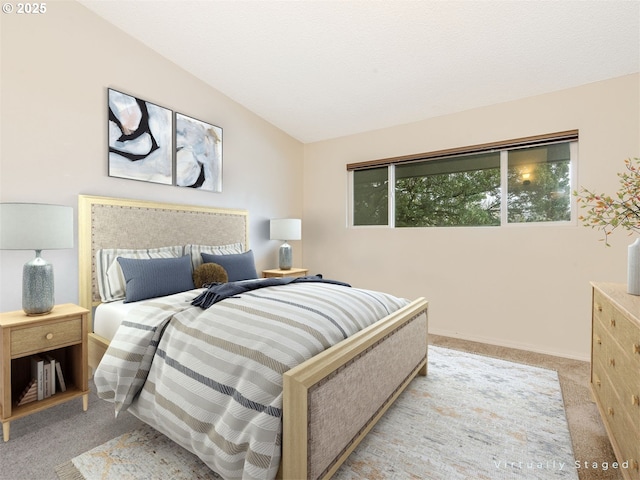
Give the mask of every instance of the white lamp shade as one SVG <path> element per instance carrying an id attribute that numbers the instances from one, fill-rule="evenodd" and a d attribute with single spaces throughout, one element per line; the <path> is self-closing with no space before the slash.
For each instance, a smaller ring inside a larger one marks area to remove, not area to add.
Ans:
<path id="1" fill-rule="evenodd" d="M 301 240 L 301 219 L 272 219 L 270 222 L 270 240 L 277 240 L 287 241 L 291 240 Z"/>
<path id="2" fill-rule="evenodd" d="M 17 203 L 0 203 L 0 249 L 23 250 L 43 250 L 72 248 L 74 244 L 73 235 L 73 208 L 68 206 L 41 204 Z"/>

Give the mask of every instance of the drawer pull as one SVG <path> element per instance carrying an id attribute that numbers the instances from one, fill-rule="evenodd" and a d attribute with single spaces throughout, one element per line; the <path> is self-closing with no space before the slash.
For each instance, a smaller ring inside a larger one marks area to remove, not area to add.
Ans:
<path id="1" fill-rule="evenodd" d="M 634 344 L 633 347 L 633 352 L 636 354 L 640 354 L 640 344 Z"/>
<path id="2" fill-rule="evenodd" d="M 597 335 L 595 335 L 595 340 L 598 345 L 601 345 L 602 343 L 602 342 L 601 338 Z"/>
<path id="3" fill-rule="evenodd" d="M 602 312 L 603 309 L 601 305 L 600 304 L 596 304 L 595 307 L 598 312 Z"/>
<path id="4" fill-rule="evenodd" d="M 614 414 L 614 409 L 612 407 L 608 407 L 608 414 L 611 416 L 615 415 Z"/>
<path id="5" fill-rule="evenodd" d="M 594 374 L 592 378 L 592 383 L 598 387 L 601 387 L 601 380 Z"/>
<path id="6" fill-rule="evenodd" d="M 610 325 L 611 327 L 615 327 L 616 326 L 616 322 L 615 318 L 611 318 L 610 321 Z"/>
<path id="7" fill-rule="evenodd" d="M 54 336 L 53 333 L 49 333 L 44 337 L 48 340 L 52 340 Z"/>
<path id="8" fill-rule="evenodd" d="M 610 358 L 609 361 L 610 366 L 615 367 L 615 358 Z"/>
<path id="9" fill-rule="evenodd" d="M 639 469 L 639 465 L 637 460 L 632 460 L 632 468 L 636 470 L 638 470 Z"/>
<path id="10" fill-rule="evenodd" d="M 637 395 L 632 395 L 632 405 L 639 405 L 640 407 L 640 397 Z"/>

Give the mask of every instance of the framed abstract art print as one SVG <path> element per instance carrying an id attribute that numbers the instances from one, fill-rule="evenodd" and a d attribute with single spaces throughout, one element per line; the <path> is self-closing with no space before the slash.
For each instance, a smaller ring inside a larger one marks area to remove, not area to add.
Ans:
<path id="1" fill-rule="evenodd" d="M 176 122 L 175 126 L 176 134 L 176 186 L 189 187 L 214 192 L 222 192 L 222 128 L 195 119 L 176 112 Z"/>
<path id="2" fill-rule="evenodd" d="M 172 111 L 138 98 L 110 89 L 108 89 L 108 176 L 172 185 L 173 181 L 173 167 L 172 162 L 173 148 Z"/>

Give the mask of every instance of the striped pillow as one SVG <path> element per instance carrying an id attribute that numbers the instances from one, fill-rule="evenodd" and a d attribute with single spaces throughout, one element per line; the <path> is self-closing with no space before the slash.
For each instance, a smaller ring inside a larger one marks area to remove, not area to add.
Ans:
<path id="1" fill-rule="evenodd" d="M 185 246 L 185 255 L 191 255 L 192 269 L 195 271 L 197 267 L 201 265 L 203 262 L 201 255 L 202 253 L 218 255 L 238 254 L 244 252 L 244 248 L 242 242 L 232 244 L 215 246 L 205 245 L 195 245 L 189 244 Z"/>

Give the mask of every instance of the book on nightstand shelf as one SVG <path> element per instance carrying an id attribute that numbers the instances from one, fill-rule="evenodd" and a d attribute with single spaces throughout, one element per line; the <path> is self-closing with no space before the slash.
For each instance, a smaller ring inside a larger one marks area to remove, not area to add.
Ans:
<path id="1" fill-rule="evenodd" d="M 57 374 L 58 382 L 60 389 L 61 393 L 66 391 L 66 385 L 62 371 L 61 367 L 59 362 L 55 362 L 55 369 Z"/>
<path id="2" fill-rule="evenodd" d="M 32 379 L 24 390 L 18 398 L 17 405 L 20 406 L 37 400 L 37 379 Z"/>
<path id="3" fill-rule="evenodd" d="M 45 355 L 42 357 L 38 355 L 31 356 L 31 375 L 32 379 L 25 388 L 18 398 L 17 405 L 23 405 L 32 401 L 42 400 L 55 394 L 59 387 L 59 392 L 65 392 L 67 388 L 60 362 L 56 361 L 51 355 Z"/>
<path id="4" fill-rule="evenodd" d="M 43 380 L 44 374 L 44 360 L 40 357 L 36 355 L 31 357 L 31 376 L 36 380 L 37 390 L 37 400 L 42 400 L 44 397 L 44 384 Z"/>
<path id="5" fill-rule="evenodd" d="M 51 370 L 49 361 L 43 361 L 43 375 L 42 379 L 43 387 L 43 398 L 47 398 L 51 396 L 50 385 Z"/>
<path id="6" fill-rule="evenodd" d="M 49 355 L 45 355 L 45 370 L 47 361 L 48 363 L 50 372 L 48 382 L 45 379 L 45 385 L 48 385 L 49 391 L 50 396 L 56 393 L 56 362 L 54 358 Z"/>

